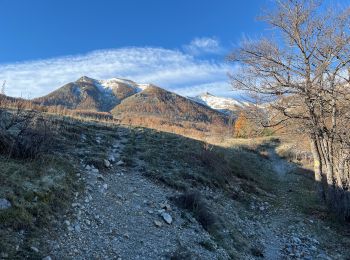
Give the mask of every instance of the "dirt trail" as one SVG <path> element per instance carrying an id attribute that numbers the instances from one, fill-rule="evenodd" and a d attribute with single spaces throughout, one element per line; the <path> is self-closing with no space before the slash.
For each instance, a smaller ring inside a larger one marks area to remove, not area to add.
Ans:
<path id="1" fill-rule="evenodd" d="M 214 243 L 206 231 L 189 215 L 185 215 L 168 201 L 168 197 L 174 196 L 174 191 L 156 184 L 142 176 L 142 170 L 143 166 L 141 161 L 133 168 L 125 168 L 117 163 L 119 154 L 121 154 L 127 135 L 120 132 L 121 139 L 116 142 L 111 150 L 117 160 L 113 167 L 104 174 L 100 174 L 96 169 L 88 167 L 82 174 L 83 181 L 87 183 L 87 189 L 84 195 L 79 197 L 73 205 L 72 215 L 59 224 L 58 237 L 50 242 L 52 259 L 167 259 L 175 253 L 183 256 L 189 253 L 196 259 L 229 259 L 225 251 L 220 248 L 214 252 L 206 250 L 200 243 Z M 168 225 L 160 214 L 166 213 L 172 217 L 172 223 Z"/>
<path id="2" fill-rule="evenodd" d="M 124 146 L 128 140 L 128 133 L 120 131 L 119 138 L 111 148 L 110 156 L 116 159 L 112 167 L 105 171 L 101 172 L 90 166 L 82 165 L 81 179 L 86 185 L 86 191 L 78 196 L 72 206 L 71 212 L 63 217 L 62 221 L 57 224 L 56 237 L 47 237 L 51 259 L 168 259 L 175 254 L 180 259 L 230 259 L 226 251 L 218 245 L 195 219 L 191 215 L 179 209 L 169 201 L 170 197 L 176 195 L 176 191 L 152 181 L 141 174 L 146 166 L 139 159 L 134 167 L 126 167 L 119 162 Z M 280 158 L 276 153 L 274 147 L 270 147 L 267 152 L 278 183 L 269 206 L 262 210 L 254 208 L 250 213 L 255 218 L 247 219 L 242 219 L 234 209 L 232 200 L 224 197 L 219 201 L 223 201 L 227 204 L 223 209 L 222 216 L 230 214 L 224 217 L 230 222 L 237 222 L 242 228 L 242 232 L 251 233 L 254 240 L 250 242 L 262 245 L 262 254 L 265 259 L 345 259 L 342 254 L 335 251 L 329 257 L 322 247 L 322 238 L 315 230 L 315 225 L 323 225 L 303 214 L 291 203 L 290 195 L 293 191 L 297 175 L 289 173 L 297 167 Z M 171 224 L 167 224 L 162 214 L 167 213 L 171 218 Z M 215 250 L 209 250 L 202 245 L 214 245 Z M 247 259 L 259 259 L 259 257 L 247 256 Z M 324 227 L 323 232 L 331 232 Z"/>
<path id="3" fill-rule="evenodd" d="M 314 220 L 308 218 L 296 209 L 290 199 L 290 195 L 294 188 L 293 185 L 297 176 L 290 173 L 297 168 L 294 164 L 288 162 L 284 159 L 280 158 L 273 147 L 268 149 L 269 158 L 279 183 L 275 191 L 276 205 L 272 210 L 261 216 L 261 222 L 266 223 L 262 235 L 262 240 L 265 247 L 265 251 L 264 255 L 266 259 L 336 259 L 339 257 L 334 256 L 330 258 L 324 250 L 320 246 L 320 241 L 322 238 L 318 237 L 318 233 L 314 232 Z M 340 255 L 339 259 L 343 259 Z"/>

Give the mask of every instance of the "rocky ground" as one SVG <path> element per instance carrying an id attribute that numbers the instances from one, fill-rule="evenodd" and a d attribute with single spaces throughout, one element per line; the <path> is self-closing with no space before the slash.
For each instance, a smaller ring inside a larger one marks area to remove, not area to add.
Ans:
<path id="1" fill-rule="evenodd" d="M 56 224 L 55 230 L 47 237 L 49 253 L 45 260 L 54 259 L 232 259 L 225 248 L 203 228 L 191 214 L 178 208 L 169 199 L 177 194 L 176 190 L 152 181 L 143 175 L 144 168 L 147 167 L 141 159 L 132 167 L 126 167 L 121 158 L 124 145 L 127 141 L 128 133 L 120 130 L 118 139 L 111 148 L 109 157 L 105 161 L 106 170 L 100 171 L 92 165 L 81 164 L 80 180 L 86 184 L 86 191 L 77 195 L 70 211 Z M 251 247 L 251 255 L 244 254 L 241 258 L 248 259 L 350 259 L 348 254 L 341 243 L 333 243 L 337 238 L 336 230 L 328 226 L 321 220 L 301 213 L 290 198 L 296 181 L 300 181 L 297 176 L 289 173 L 296 167 L 275 155 L 274 149 L 269 149 L 268 155 L 279 183 L 278 187 L 264 199 L 257 197 L 251 201 L 248 209 L 244 213 L 242 208 L 225 194 L 207 188 L 200 191 L 204 196 L 213 198 L 209 207 L 237 230 Z M 332 247 L 326 247 L 328 237 L 332 242 Z M 34 250 L 41 250 L 34 246 Z"/>
<path id="2" fill-rule="evenodd" d="M 86 193 L 77 195 L 76 200 L 72 205 L 71 214 L 67 214 L 57 226 L 55 233 L 59 234 L 55 239 L 49 238 L 49 244 L 51 249 L 50 258 L 55 259 L 168 259 L 172 257 L 176 259 L 186 259 L 190 254 L 192 258 L 201 259 L 228 259 L 226 252 L 217 245 L 197 221 L 189 214 L 185 214 L 170 203 L 168 198 L 174 195 L 173 191 L 154 183 L 142 176 L 143 165 L 141 160 L 135 168 L 124 168 L 124 162 L 120 160 L 120 154 L 124 146 L 126 135 L 120 132 L 121 139 L 116 142 L 111 149 L 109 160 L 105 162 L 107 170 L 102 172 L 90 165 L 82 165 L 83 169 L 80 175 L 81 180 L 87 183 Z M 211 245 L 216 250 L 207 250 L 204 245 Z"/>
<path id="3" fill-rule="evenodd" d="M 327 254 L 320 244 L 320 239 L 314 228 L 317 224 L 315 220 L 302 214 L 295 209 L 293 204 L 290 199 L 290 193 L 293 192 L 292 179 L 297 177 L 291 174 L 296 166 L 282 159 L 276 154 L 274 149 L 269 149 L 269 157 L 272 163 L 275 174 L 281 184 L 276 191 L 275 203 L 275 207 L 263 209 L 261 214 L 258 219 L 261 224 L 263 224 L 261 241 L 265 248 L 265 257 L 268 259 L 347 259 L 341 252 L 333 252 L 332 258 Z M 324 232 L 328 232 L 327 227 L 324 227 Z"/>

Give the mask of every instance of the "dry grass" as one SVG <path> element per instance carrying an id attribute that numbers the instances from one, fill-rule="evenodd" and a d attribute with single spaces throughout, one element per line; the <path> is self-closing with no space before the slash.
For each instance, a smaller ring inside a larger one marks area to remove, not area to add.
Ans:
<path id="1" fill-rule="evenodd" d="M 9 254 L 9 258 L 14 258 L 20 256 L 20 258 L 40 258 L 39 254 L 34 256 L 29 248 L 32 240 L 40 236 L 40 232 L 50 227 L 53 220 L 62 215 L 70 204 L 74 192 L 81 192 L 82 186 L 76 175 L 80 170 L 80 158 L 84 162 L 99 166 L 107 156 L 107 152 L 116 137 L 115 128 L 95 123 L 83 123 L 79 121 L 45 115 L 45 119 L 56 128 L 57 134 L 52 136 L 49 148 L 44 155 L 36 156 L 31 158 L 0 156 L 0 198 L 7 198 L 13 206 L 0 212 L 0 252 L 5 252 Z M 22 229 L 25 234 L 25 241 L 19 234 Z M 96 136 L 102 136 L 101 141 L 96 143 Z M 20 251 L 15 250 L 16 244 L 20 244 Z M 85 136 L 84 141 L 81 135 Z"/>

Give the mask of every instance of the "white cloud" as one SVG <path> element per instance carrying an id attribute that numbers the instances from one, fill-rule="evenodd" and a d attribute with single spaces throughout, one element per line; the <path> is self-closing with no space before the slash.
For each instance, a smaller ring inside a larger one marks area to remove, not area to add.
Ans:
<path id="1" fill-rule="evenodd" d="M 191 41 L 190 44 L 184 46 L 184 50 L 193 55 L 208 54 L 217 54 L 222 52 L 223 50 L 218 39 L 214 38 L 207 37 L 204 37 L 200 38 L 196 38 Z"/>
<path id="2" fill-rule="evenodd" d="M 9 64 L 0 64 L 0 83 L 3 79 L 7 81 L 6 93 L 11 96 L 36 97 L 47 94 L 68 82 L 74 81 L 84 75 L 98 79 L 106 79 L 114 77 L 118 77 L 130 79 L 140 83 L 152 83 L 183 95 L 193 95 L 198 94 L 211 88 L 213 93 L 219 92 L 223 95 L 229 87 L 226 73 L 232 69 L 229 65 L 224 63 L 197 59 L 192 55 L 186 54 L 180 51 L 172 50 L 161 48 L 122 48 L 120 49 L 102 50 L 96 51 L 82 55 L 61 57 L 52 59 L 40 60 Z M 227 91 L 227 95 L 230 95 L 231 91 Z"/>

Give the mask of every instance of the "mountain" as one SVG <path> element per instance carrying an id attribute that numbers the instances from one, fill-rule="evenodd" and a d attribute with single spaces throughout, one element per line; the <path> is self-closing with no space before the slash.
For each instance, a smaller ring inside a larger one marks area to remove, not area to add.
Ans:
<path id="1" fill-rule="evenodd" d="M 142 90 L 146 86 L 141 85 L 129 80 L 115 78 L 108 80 L 97 80 L 84 76 L 76 81 L 67 84 L 47 95 L 33 100 L 35 103 L 46 106 L 57 106 L 59 105 L 71 109 L 78 109 L 100 111 L 109 111 L 112 109 L 124 99 Z"/>
<path id="2" fill-rule="evenodd" d="M 207 92 L 204 93 L 194 97 L 190 97 L 190 100 L 191 99 L 198 103 L 205 105 L 211 108 L 227 114 L 235 113 L 236 112 L 243 108 L 247 107 L 251 105 L 249 102 L 246 102 L 231 98 L 219 97 L 211 94 Z"/>
<path id="3" fill-rule="evenodd" d="M 222 125 L 226 125 L 226 117 L 217 111 L 206 106 L 156 86 L 151 85 L 141 92 L 131 96 L 123 101 L 112 110 L 112 114 L 118 117 L 133 114 L 148 116 L 157 116 L 175 120 L 183 120 L 195 122 L 216 123 Z"/>
<path id="4" fill-rule="evenodd" d="M 47 95 L 33 100 L 34 103 L 45 106 L 60 106 L 83 113 L 110 112 L 114 119 L 123 124 L 135 125 L 147 127 L 194 136 L 203 133 L 228 131 L 229 121 L 227 115 L 216 110 L 205 104 L 176 94 L 156 86 L 148 84 L 139 84 L 130 80 L 114 78 L 109 80 L 97 80 L 85 76 L 75 81 L 67 84 Z"/>

